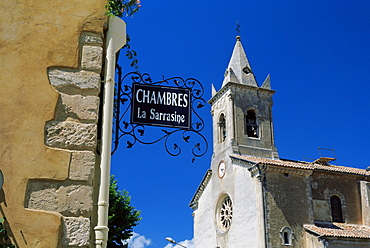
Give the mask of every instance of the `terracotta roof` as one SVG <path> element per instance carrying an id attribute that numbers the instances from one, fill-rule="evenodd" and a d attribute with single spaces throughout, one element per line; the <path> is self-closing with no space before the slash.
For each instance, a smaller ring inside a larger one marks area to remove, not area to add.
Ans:
<path id="1" fill-rule="evenodd" d="M 311 232 L 319 236 L 328 237 L 336 237 L 351 238 L 355 238 L 370 239 L 370 227 L 355 225 L 340 223 L 315 223 L 314 225 L 312 224 L 305 224 L 304 227 L 307 231 Z"/>
<path id="2" fill-rule="evenodd" d="M 323 164 L 300 161 L 284 160 L 274 160 L 270 159 L 238 155 L 234 154 L 230 156 L 231 158 L 246 162 L 278 166 L 289 168 L 303 169 L 307 170 L 322 171 L 334 172 L 351 174 L 363 176 L 370 176 L 370 171 L 366 171 L 365 169 L 360 169 L 351 167 L 331 165 L 327 165 Z"/>

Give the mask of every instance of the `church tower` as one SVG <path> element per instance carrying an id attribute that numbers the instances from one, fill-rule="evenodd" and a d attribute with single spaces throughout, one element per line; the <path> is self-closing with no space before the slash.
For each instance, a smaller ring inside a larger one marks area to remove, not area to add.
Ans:
<path id="1" fill-rule="evenodd" d="M 265 248 L 288 247 L 296 248 L 339 247 L 369 247 L 370 227 L 369 209 L 370 171 L 360 169 L 328 164 L 328 160 L 321 159 L 311 162 L 289 160 L 279 158 L 274 142 L 272 115 L 272 97 L 275 91 L 271 90 L 269 75 L 260 88 L 257 82 L 238 36 L 221 88 L 217 93 L 213 86 L 211 101 L 213 119 L 214 151 L 211 164 L 193 197 L 189 206 L 193 209 L 194 227 L 194 247 L 199 248 Z"/>
<path id="2" fill-rule="evenodd" d="M 272 115 L 272 97 L 275 91 L 271 90 L 269 75 L 260 88 L 259 87 L 238 35 L 224 78 L 221 88 L 217 93 L 212 85 L 212 97 L 209 101 L 213 120 L 213 155 L 210 169 L 208 170 L 189 206 L 194 209 L 194 228 L 195 246 L 200 248 L 213 247 L 227 248 L 236 247 L 265 247 L 265 219 L 264 202 L 262 192 L 261 177 L 252 177 L 245 166 L 235 165 L 231 156 L 246 156 L 265 159 L 279 159 L 274 143 Z"/>
<path id="3" fill-rule="evenodd" d="M 213 146 L 214 152 L 213 156 L 216 161 L 220 161 L 222 157 L 225 157 L 231 154 L 236 154 L 273 159 L 278 159 L 278 154 L 274 143 L 274 139 L 272 115 L 272 97 L 275 91 L 271 90 L 270 81 L 270 76 L 268 75 L 261 87 L 259 87 L 242 45 L 240 36 L 237 36 L 235 46 L 230 61 L 226 70 L 221 89 L 217 92 L 212 84 L 212 98 L 208 101 L 212 105 L 213 127 L 213 134 L 214 140 Z"/>

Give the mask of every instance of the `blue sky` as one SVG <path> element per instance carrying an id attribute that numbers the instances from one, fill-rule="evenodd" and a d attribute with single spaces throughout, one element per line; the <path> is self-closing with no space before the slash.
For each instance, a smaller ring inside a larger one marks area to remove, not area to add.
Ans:
<path id="1" fill-rule="evenodd" d="M 359 0 L 353 1 L 254 1 L 239 0 L 229 1 L 214 0 L 210 1 L 153 1 L 141 0 L 142 7 L 134 18 L 123 18 L 127 23 L 127 31 L 131 38 L 131 46 L 138 54 L 140 73 L 148 72 L 155 81 L 165 77 L 179 76 L 184 78 L 195 77 L 205 86 L 205 100 L 210 99 L 212 83 L 219 91 L 235 42 L 237 20 L 240 25 L 241 40 L 259 84 L 270 74 L 272 87 L 275 91 L 273 113 L 276 144 L 280 157 L 299 160 L 306 158 L 315 159 L 319 157 L 318 147 L 335 149 L 336 164 L 362 168 L 370 166 L 369 86 L 370 82 L 370 1 Z M 129 150 L 122 144 L 112 158 L 112 172 L 118 180 L 120 189 L 127 189 L 132 198 L 132 205 L 142 211 L 142 221 L 135 229 L 135 238 L 131 248 L 146 247 L 172 247 L 165 239 L 168 235 L 178 242 L 188 240 L 186 246 L 190 248 L 193 235 L 192 212 L 188 205 L 211 161 L 212 145 L 210 105 L 201 113 L 206 123 L 205 135 L 210 145 L 206 155 L 191 164 L 191 154 L 186 150 L 177 158 L 167 154 L 162 143 L 151 145 L 136 145 Z M 132 70 L 122 55 L 120 59 L 126 73 Z"/>

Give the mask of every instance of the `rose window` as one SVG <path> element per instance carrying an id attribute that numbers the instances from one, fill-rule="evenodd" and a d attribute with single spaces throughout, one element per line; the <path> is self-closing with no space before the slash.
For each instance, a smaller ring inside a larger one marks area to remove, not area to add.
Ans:
<path id="1" fill-rule="evenodd" d="M 221 227 L 223 230 L 224 231 L 228 230 L 231 224 L 232 220 L 232 217 L 233 211 L 231 198 L 227 196 L 223 201 L 220 208 L 219 213 L 219 219 L 221 226 Z"/>

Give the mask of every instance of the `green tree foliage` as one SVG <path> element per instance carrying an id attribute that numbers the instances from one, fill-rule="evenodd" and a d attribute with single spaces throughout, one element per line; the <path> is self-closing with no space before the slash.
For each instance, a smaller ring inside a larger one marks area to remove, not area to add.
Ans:
<path id="1" fill-rule="evenodd" d="M 106 9 L 106 15 L 110 16 L 114 16 L 123 17 L 124 15 L 128 16 L 132 16 L 139 10 L 140 4 L 140 0 L 108 0 L 108 1 L 105 7 Z"/>
<path id="2" fill-rule="evenodd" d="M 10 240 L 8 236 L 7 231 L 5 228 L 4 224 L 5 218 L 1 218 L 0 221 L 0 248 L 15 248 L 15 246 L 14 245 L 10 243 Z"/>
<path id="3" fill-rule="evenodd" d="M 130 205 L 130 198 L 127 191 L 125 190 L 122 191 L 118 190 L 117 181 L 112 175 L 110 180 L 109 201 L 109 215 L 108 220 L 109 234 L 107 247 L 112 248 L 121 247 L 125 247 L 122 242 L 123 241 L 129 239 L 132 235 L 133 227 L 138 225 L 141 219 L 140 214 L 141 212 Z"/>

